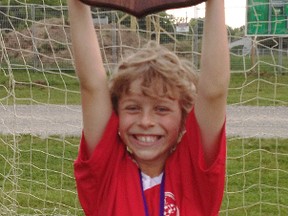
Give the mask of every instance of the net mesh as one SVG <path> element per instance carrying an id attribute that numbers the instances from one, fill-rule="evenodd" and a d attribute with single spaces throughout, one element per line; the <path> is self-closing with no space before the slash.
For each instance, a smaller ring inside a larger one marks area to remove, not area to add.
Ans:
<path id="1" fill-rule="evenodd" d="M 34 4 L 27 0 L 7 1 L 0 4 L 0 157 L 0 215 L 83 215 L 77 196 L 73 172 L 73 162 L 76 157 L 82 128 L 80 102 L 79 84 L 74 71 L 66 6 L 64 1 L 38 1 Z M 220 215 L 288 215 L 288 163 L 287 130 L 288 76 L 287 37 L 269 36 L 248 37 L 244 35 L 244 28 L 235 29 L 227 27 L 229 35 L 231 60 L 231 82 L 229 90 L 227 117 L 228 150 L 226 187 Z M 93 8 L 93 17 L 100 44 L 106 70 L 111 74 L 119 61 L 130 52 L 138 49 L 149 40 L 155 40 L 179 55 L 192 61 L 198 69 L 201 50 L 201 41 L 203 30 L 203 18 L 179 19 L 165 13 L 155 14 L 142 19 L 136 19 L 122 12 Z"/>

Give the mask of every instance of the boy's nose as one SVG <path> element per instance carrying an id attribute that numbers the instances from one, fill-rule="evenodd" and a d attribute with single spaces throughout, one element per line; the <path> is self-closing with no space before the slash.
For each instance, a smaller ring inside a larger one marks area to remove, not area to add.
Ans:
<path id="1" fill-rule="evenodd" d="M 143 112 L 139 120 L 140 125 L 145 128 L 148 128 L 154 126 L 155 124 L 153 115 L 149 112 Z"/>

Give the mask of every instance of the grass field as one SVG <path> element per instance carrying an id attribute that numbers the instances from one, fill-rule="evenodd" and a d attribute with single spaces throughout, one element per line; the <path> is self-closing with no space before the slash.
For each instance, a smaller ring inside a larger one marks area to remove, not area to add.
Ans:
<path id="1" fill-rule="evenodd" d="M 37 71 L 17 70 L 13 71 L 13 75 L 8 73 L 7 71 L 2 70 L 0 73 L 0 101 L 4 104 L 40 104 L 80 104 L 79 82 L 75 75 L 74 71 L 72 72 L 41 72 Z M 13 80 L 13 83 L 10 82 Z"/>
<path id="2" fill-rule="evenodd" d="M 231 76 L 229 93 L 228 100 L 228 104 L 256 105 L 259 106 L 269 106 L 288 105 L 288 94 L 287 96 L 288 88 L 288 61 L 287 56 L 283 58 L 281 68 L 278 64 L 278 57 L 277 52 L 273 58 L 268 55 L 259 55 L 253 64 L 251 57 L 235 56 L 231 54 L 231 69 L 232 73 Z"/>
<path id="3" fill-rule="evenodd" d="M 288 105 L 288 74 L 283 75 L 275 73 L 264 73 L 260 74 L 254 73 L 236 73 L 231 75 L 229 92 L 228 99 L 228 104 L 254 105 L 255 106 L 271 106 Z"/>
<path id="4" fill-rule="evenodd" d="M 74 72 L 75 71 L 57 72 L 44 72 L 24 70 L 15 70 L 12 75 L 4 70 L 0 70 L 0 101 L 4 104 L 73 104 L 80 104 L 79 84 Z M 241 70 L 246 72 L 232 72 L 231 76 L 228 100 L 228 104 L 254 105 L 261 106 L 269 106 L 288 105 L 288 73 L 280 73 L 276 71 L 275 67 L 267 63 L 259 63 L 257 70 L 262 72 L 257 72 L 243 68 L 243 63 L 239 57 L 234 57 L 231 59 L 232 69 L 235 71 Z M 242 66 L 236 66 L 240 63 Z"/>
<path id="5" fill-rule="evenodd" d="M 0 194 L 0 209 L 4 209 L 4 206 L 11 211 L 17 202 L 17 215 L 22 214 L 58 215 L 80 215 L 82 211 L 78 202 L 73 172 L 73 162 L 76 158 L 78 147 L 79 137 L 62 138 L 58 137 L 51 137 L 48 139 L 42 139 L 38 137 L 30 135 L 8 136 L 0 135 L 0 183 L 1 187 Z"/>
<path id="6" fill-rule="evenodd" d="M 14 137 L 1 135 L 0 140 L 0 185 L 2 186 L 0 192 L 0 209 L 4 206 L 11 209 L 17 202 L 17 214 L 33 214 L 40 213 L 46 215 L 83 215 L 77 198 L 73 173 L 73 162 L 76 157 L 78 148 L 79 137 L 67 137 L 64 139 L 56 137 L 51 137 L 48 139 L 43 139 L 30 135 L 23 135 Z M 288 153 L 288 140 L 282 139 L 251 139 L 229 138 L 228 143 L 227 177 L 226 186 L 221 215 L 231 215 L 236 216 L 251 215 L 255 216 L 276 215 L 288 215 L 288 171 L 288 163 L 287 159 Z"/>
<path id="7" fill-rule="evenodd" d="M 228 215 L 238 216 L 249 215 L 253 216 L 284 215 L 288 215 L 288 171 L 287 173 L 288 167 L 288 150 L 287 139 L 257 139 L 249 138 L 245 139 L 237 138 L 230 138 L 228 141 L 228 149 L 227 172 L 226 188 L 222 208 L 222 215 L 229 213 Z"/>

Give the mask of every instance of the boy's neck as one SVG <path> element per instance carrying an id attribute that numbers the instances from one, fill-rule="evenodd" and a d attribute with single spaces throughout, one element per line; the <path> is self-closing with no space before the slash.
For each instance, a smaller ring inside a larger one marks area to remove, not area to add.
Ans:
<path id="1" fill-rule="evenodd" d="M 142 172 L 152 178 L 155 177 L 159 176 L 163 171 L 165 163 L 165 161 L 161 162 L 143 162 L 137 161 L 139 167 Z"/>

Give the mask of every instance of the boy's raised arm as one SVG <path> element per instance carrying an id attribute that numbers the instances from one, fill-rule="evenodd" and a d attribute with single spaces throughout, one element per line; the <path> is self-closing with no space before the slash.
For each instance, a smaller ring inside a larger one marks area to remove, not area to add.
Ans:
<path id="1" fill-rule="evenodd" d="M 100 50 L 92 18 L 90 7 L 76 0 L 68 0 L 69 17 L 74 60 L 75 60 L 76 72 L 80 82 L 83 122 L 83 130 L 88 146 L 87 146 L 89 154 L 92 154 L 93 150 L 100 139 L 103 133 L 112 111 L 112 107 L 108 89 L 106 72 L 104 68 Z"/>
<path id="2" fill-rule="evenodd" d="M 230 64 L 228 44 L 227 31 L 225 23 L 224 0 L 208 0 L 206 3 L 206 12 L 204 26 L 204 32 L 202 44 L 202 49 L 200 73 L 198 91 L 198 96 L 195 103 L 195 114 L 200 127 L 205 159 L 208 166 L 210 166 L 214 161 L 219 148 L 218 144 L 220 132 L 225 121 L 226 109 L 226 105 L 230 75 Z"/>

